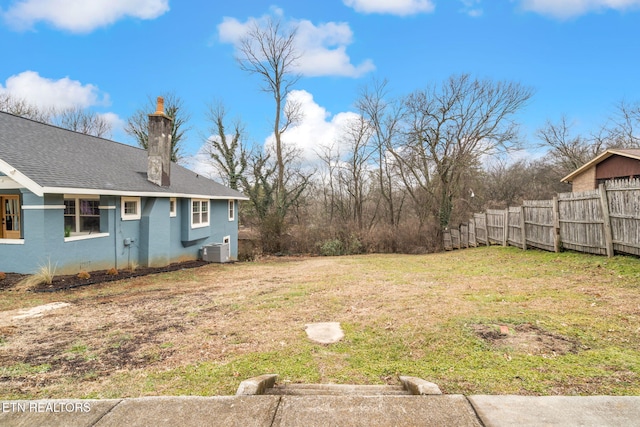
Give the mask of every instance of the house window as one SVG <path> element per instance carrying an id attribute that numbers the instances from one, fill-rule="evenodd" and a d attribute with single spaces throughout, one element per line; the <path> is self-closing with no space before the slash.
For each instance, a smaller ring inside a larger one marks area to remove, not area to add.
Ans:
<path id="1" fill-rule="evenodd" d="M 139 220 L 141 217 L 141 208 L 140 197 L 121 197 L 121 207 L 122 215 L 121 213 L 122 220 Z"/>
<path id="2" fill-rule="evenodd" d="M 100 232 L 100 211 L 99 206 L 100 202 L 98 198 L 92 198 L 65 196 L 64 201 L 64 234 L 67 238 L 73 234 L 87 234 Z"/>
<path id="3" fill-rule="evenodd" d="M 234 200 L 230 200 L 228 201 L 229 217 L 229 221 L 234 221 L 235 219 L 235 205 Z"/>
<path id="4" fill-rule="evenodd" d="M 170 217 L 176 217 L 177 215 L 177 209 L 176 198 L 170 198 L 169 202 L 170 206 Z"/>
<path id="5" fill-rule="evenodd" d="M 192 210 L 191 208 L 192 219 L 191 224 L 193 228 L 208 226 L 209 224 L 209 200 L 204 200 L 192 199 Z"/>

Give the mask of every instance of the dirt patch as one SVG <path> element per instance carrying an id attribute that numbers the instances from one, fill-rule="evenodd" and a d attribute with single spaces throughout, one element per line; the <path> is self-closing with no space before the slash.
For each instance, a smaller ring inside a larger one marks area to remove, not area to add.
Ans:
<path id="1" fill-rule="evenodd" d="M 477 324 L 470 326 L 476 335 L 494 347 L 505 348 L 515 352 L 533 355 L 540 355 L 544 357 L 553 357 L 571 353 L 577 353 L 581 347 L 579 342 L 544 330 L 532 324 L 527 323 L 516 325 L 505 325 Z"/>
<path id="2" fill-rule="evenodd" d="M 91 271 L 88 278 L 81 278 L 76 275 L 63 275 L 55 276 L 51 284 L 42 284 L 29 290 L 36 292 L 51 292 L 108 282 L 144 276 L 152 274 L 175 271 L 184 269 L 200 267 L 207 264 L 207 262 L 198 260 L 176 263 L 161 267 L 139 267 L 134 270 L 118 270 L 116 274 L 110 274 L 107 270 Z M 5 278 L 0 281 L 0 290 L 10 290 L 29 275 L 13 273 L 7 273 Z"/>

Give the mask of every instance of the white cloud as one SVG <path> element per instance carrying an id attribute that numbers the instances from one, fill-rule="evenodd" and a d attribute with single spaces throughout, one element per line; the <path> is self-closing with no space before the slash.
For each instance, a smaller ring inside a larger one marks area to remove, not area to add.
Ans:
<path id="1" fill-rule="evenodd" d="M 640 0 L 520 0 L 521 7 L 525 10 L 534 12 L 560 19 L 566 19 L 576 17 L 587 13 L 608 10 L 623 11 L 640 7 Z"/>
<path id="2" fill-rule="evenodd" d="M 391 14 L 401 16 L 415 15 L 421 13 L 429 13 L 434 11 L 435 7 L 434 3 L 430 0 L 342 0 L 345 5 L 352 8 L 358 12 L 365 13 Z"/>
<path id="3" fill-rule="evenodd" d="M 466 14 L 471 17 L 479 17 L 483 15 L 483 10 L 481 6 L 482 0 L 460 0 L 463 4 L 462 12 Z"/>
<path id="4" fill-rule="evenodd" d="M 108 95 L 100 92 L 96 86 L 89 84 L 84 85 L 80 82 L 67 77 L 57 80 L 42 77 L 35 71 L 25 71 L 7 78 L 4 88 L 0 83 L 0 93 L 5 93 L 24 100 L 41 108 L 46 109 L 54 107 L 59 108 L 66 108 L 77 107 L 84 108 L 97 105 L 109 105 Z"/>
<path id="5" fill-rule="evenodd" d="M 332 116 L 326 109 L 315 102 L 311 93 L 303 90 L 298 90 L 288 93 L 287 102 L 297 102 L 303 114 L 301 121 L 287 130 L 283 135 L 283 143 L 300 151 L 304 164 L 318 163 L 318 153 L 322 152 L 323 147 L 333 147 L 341 151 L 338 145 L 343 138 L 340 138 L 341 133 L 349 121 L 359 116 L 354 112 L 342 112 Z M 275 137 L 272 135 L 265 140 L 265 146 L 272 146 L 275 142 Z"/>
<path id="6" fill-rule="evenodd" d="M 38 22 L 46 22 L 57 28 L 78 33 L 85 33 L 90 32 L 98 28 L 107 26 L 122 18 L 129 17 L 144 19 L 155 19 L 169 10 L 169 0 L 21 0 L 13 3 L 3 15 L 6 22 L 13 27 L 20 30 L 30 29 Z"/>
<path id="7" fill-rule="evenodd" d="M 112 131 L 119 132 L 124 129 L 125 125 L 126 125 L 125 121 L 116 114 L 111 112 L 97 114 L 104 119 L 106 122 L 110 124 Z"/>
<path id="8" fill-rule="evenodd" d="M 315 25 L 307 20 L 290 20 L 283 23 L 286 28 L 297 28 L 296 43 L 296 48 L 301 55 L 297 65 L 297 71 L 306 76 L 336 76 L 359 77 L 375 69 L 373 62 L 369 58 L 358 65 L 354 65 L 346 51 L 348 45 L 353 42 L 353 32 L 347 23 L 340 23 L 332 22 Z M 237 46 L 253 25 L 264 23 L 269 17 L 265 16 L 260 18 L 249 18 L 246 22 L 241 22 L 234 18 L 225 17 L 218 27 L 218 34 L 220 42 L 233 44 Z M 281 14 L 281 10 L 276 10 L 276 14 Z"/>

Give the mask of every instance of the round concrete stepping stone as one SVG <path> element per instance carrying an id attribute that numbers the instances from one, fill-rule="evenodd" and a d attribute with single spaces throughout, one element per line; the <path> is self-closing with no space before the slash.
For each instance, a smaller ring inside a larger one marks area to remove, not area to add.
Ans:
<path id="1" fill-rule="evenodd" d="M 305 329 L 308 336 L 311 340 L 323 344 L 329 344 L 338 342 L 344 337 L 344 333 L 342 330 L 339 322 L 323 322 L 321 323 L 315 323 L 307 324 Z"/>

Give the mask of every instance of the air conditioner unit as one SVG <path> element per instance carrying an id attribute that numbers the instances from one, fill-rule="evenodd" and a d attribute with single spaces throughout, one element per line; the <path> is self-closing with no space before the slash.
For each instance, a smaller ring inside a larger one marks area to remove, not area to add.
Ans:
<path id="1" fill-rule="evenodd" d="M 206 245 L 202 247 L 202 259 L 207 262 L 224 263 L 229 262 L 230 256 L 230 249 L 228 243 L 216 243 L 212 244 Z"/>

